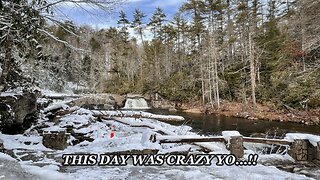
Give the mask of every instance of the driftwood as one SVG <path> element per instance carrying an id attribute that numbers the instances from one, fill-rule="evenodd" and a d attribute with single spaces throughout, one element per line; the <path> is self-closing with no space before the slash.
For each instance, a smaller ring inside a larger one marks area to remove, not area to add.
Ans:
<path id="1" fill-rule="evenodd" d="M 285 104 L 283 104 L 283 107 L 289 112 L 293 114 L 298 114 L 298 111 L 295 109 Z"/>

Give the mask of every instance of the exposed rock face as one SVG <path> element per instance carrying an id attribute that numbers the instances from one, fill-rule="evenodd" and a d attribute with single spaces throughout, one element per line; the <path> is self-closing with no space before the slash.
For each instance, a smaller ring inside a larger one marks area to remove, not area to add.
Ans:
<path id="1" fill-rule="evenodd" d="M 23 130 L 23 126 L 27 126 L 32 124 L 30 123 L 36 118 L 34 118 L 37 114 L 37 94 L 32 92 L 25 92 L 22 94 L 8 94 L 10 95 L 2 94 L 0 97 L 0 116 L 1 125 L 4 131 L 11 129 L 18 129 L 22 128 Z"/>
<path id="2" fill-rule="evenodd" d="M 1 153 L 4 149 L 3 141 L 0 139 L 0 151 Z"/>
<path id="3" fill-rule="evenodd" d="M 77 106 L 86 108 L 91 109 L 116 109 L 124 106 L 125 98 L 126 97 L 114 94 L 97 94 L 93 95 L 89 95 L 75 100 L 70 103 L 71 106 Z"/>
<path id="4" fill-rule="evenodd" d="M 167 109 L 171 111 L 176 111 L 176 106 L 175 102 L 170 101 L 163 98 L 160 94 L 156 93 L 155 93 L 151 95 L 150 96 L 150 102 L 152 107 L 158 109 Z"/>
<path id="5" fill-rule="evenodd" d="M 164 100 L 153 100 L 152 99 L 151 104 L 153 108 L 166 109 L 172 110 L 175 111 L 173 110 L 177 107 L 175 107 L 175 103 L 173 102 L 171 102 L 167 100 L 162 99 Z"/>
<path id="6" fill-rule="evenodd" d="M 43 145 L 48 148 L 59 150 L 63 150 L 67 148 L 68 144 L 67 145 L 68 135 L 65 131 L 59 131 L 57 132 L 49 132 L 43 133 Z"/>

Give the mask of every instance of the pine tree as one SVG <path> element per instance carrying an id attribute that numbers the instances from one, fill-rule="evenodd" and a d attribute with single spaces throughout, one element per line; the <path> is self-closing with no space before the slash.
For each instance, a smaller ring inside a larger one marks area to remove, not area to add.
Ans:
<path id="1" fill-rule="evenodd" d="M 149 21 L 148 26 L 150 26 L 153 33 L 154 39 L 164 40 L 163 39 L 163 26 L 166 19 L 166 16 L 163 10 L 159 7 L 158 6 L 150 19 L 150 23 Z"/>
<path id="2" fill-rule="evenodd" d="M 146 16 L 143 12 L 138 9 L 135 9 L 135 11 L 133 15 L 134 19 L 132 23 L 132 27 L 133 27 L 135 31 L 140 37 L 142 44 L 144 44 L 143 33 L 144 35 L 144 30 L 145 26 L 144 28 L 143 18 L 147 17 Z"/>
<path id="3" fill-rule="evenodd" d="M 204 12 L 205 6 L 204 2 L 199 0 L 189 0 L 181 6 L 180 9 L 181 12 L 190 12 L 192 16 L 192 24 L 190 28 L 190 30 L 192 34 L 191 36 L 195 35 L 196 37 L 194 43 L 194 48 L 195 51 L 201 49 L 201 38 L 202 34 L 204 31 L 204 23 L 203 21 L 204 19 L 202 15 L 202 12 Z"/>
<path id="4" fill-rule="evenodd" d="M 34 58 L 38 60 L 42 58 L 42 48 L 39 43 L 42 36 L 39 33 L 38 29 L 44 26 L 44 19 L 36 9 L 37 4 L 22 0 L 13 1 L 9 0 L 3 0 L 1 4 L 0 11 L 0 38 L 0 54 L 4 53 L 4 56 L 0 56 L 1 73 L 0 78 L 0 86 L 2 86 L 1 90 L 5 91 L 9 88 L 14 88 L 23 84 L 25 84 L 25 81 L 31 81 L 24 78 L 21 69 L 20 71 L 20 66 L 25 58 L 32 59 Z M 44 1 L 39 0 L 38 3 L 43 3 Z"/>
<path id="5" fill-rule="evenodd" d="M 125 12 L 122 9 L 119 14 L 119 18 L 118 22 L 117 22 L 120 28 L 120 31 L 121 37 L 124 42 L 127 42 L 129 38 L 129 34 L 128 29 L 130 25 L 130 23 Z"/>

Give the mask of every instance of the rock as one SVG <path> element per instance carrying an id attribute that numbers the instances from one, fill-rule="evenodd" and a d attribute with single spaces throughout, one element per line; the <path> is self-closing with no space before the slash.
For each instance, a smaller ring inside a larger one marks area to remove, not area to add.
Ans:
<path id="1" fill-rule="evenodd" d="M 253 120 L 258 120 L 258 118 L 251 116 L 250 116 L 246 119 Z"/>
<path id="2" fill-rule="evenodd" d="M 104 110 L 111 109 L 117 109 L 124 106 L 125 99 L 124 96 L 122 96 L 114 94 L 93 94 L 95 95 L 90 95 L 76 99 L 69 103 L 70 106 L 77 106 L 92 109 L 106 109 Z"/>
<path id="3" fill-rule="evenodd" d="M 22 94 L 2 94 L 0 97 L 0 115 L 1 115 L 0 119 L 3 130 L 3 132 L 7 131 L 19 131 L 20 128 L 25 129 L 31 126 L 31 122 L 35 120 L 35 116 L 37 115 L 37 94 L 33 92 L 25 92 Z M 15 132 L 11 133 L 15 134 Z"/>
<path id="4" fill-rule="evenodd" d="M 171 102 L 167 100 L 153 100 L 151 101 L 151 105 L 153 108 L 164 109 L 171 109 L 175 108 L 175 103 Z"/>
<path id="5" fill-rule="evenodd" d="M 120 107 L 124 107 L 126 99 L 125 96 L 118 95 L 116 94 L 112 94 L 111 96 L 114 100 L 115 101 L 117 106 Z"/>
<path id="6" fill-rule="evenodd" d="M 308 159 L 308 147 L 309 141 L 305 139 L 296 139 L 291 147 L 289 151 L 289 155 L 295 159 L 297 161 L 307 161 Z"/>
<path id="7" fill-rule="evenodd" d="M 53 104 L 53 100 L 44 98 L 41 98 L 37 99 L 37 108 L 40 109 L 44 109 L 50 105 L 52 102 Z"/>
<path id="8" fill-rule="evenodd" d="M 136 98 L 144 98 L 144 96 L 139 94 L 133 94 L 129 93 L 125 96 L 125 98 L 129 98 L 133 99 Z"/>
<path id="9" fill-rule="evenodd" d="M 230 144 L 229 149 L 230 147 L 230 153 L 236 156 L 236 158 L 241 158 L 245 155 L 244 154 L 243 139 L 242 136 L 232 136 L 230 140 Z"/>
<path id="10" fill-rule="evenodd" d="M 4 147 L 3 141 L 0 139 L 0 152 L 4 151 L 5 150 Z"/>
<path id="11" fill-rule="evenodd" d="M 87 133 L 77 133 L 73 132 L 73 129 L 71 133 L 71 134 L 74 138 L 74 140 L 72 140 L 72 145 L 75 145 L 80 143 L 84 141 L 92 142 L 95 140 L 92 138 L 87 136 Z M 93 132 L 88 132 L 91 133 Z"/>
<path id="12" fill-rule="evenodd" d="M 319 161 L 320 161 L 320 142 L 317 142 L 317 145 L 315 153 L 315 159 Z"/>
<path id="13" fill-rule="evenodd" d="M 43 133 L 43 142 L 42 142 L 45 147 L 52 149 L 58 150 L 62 150 L 66 149 L 68 145 L 67 143 L 68 137 L 69 135 L 64 131 L 59 131 L 57 132 L 47 132 Z"/>
<path id="14" fill-rule="evenodd" d="M 173 112 L 177 112 L 177 109 L 173 107 L 172 107 L 168 109 L 170 110 L 168 111 Z"/>

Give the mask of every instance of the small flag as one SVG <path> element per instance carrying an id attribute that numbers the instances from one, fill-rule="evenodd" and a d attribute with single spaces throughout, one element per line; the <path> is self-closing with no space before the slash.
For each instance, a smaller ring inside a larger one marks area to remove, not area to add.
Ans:
<path id="1" fill-rule="evenodd" d="M 111 131 L 110 135 L 110 139 L 111 139 L 115 136 L 115 132 L 113 131 Z"/>

